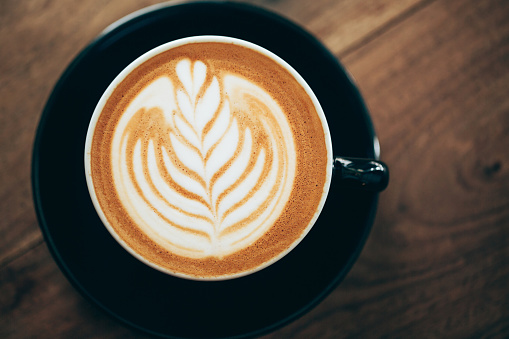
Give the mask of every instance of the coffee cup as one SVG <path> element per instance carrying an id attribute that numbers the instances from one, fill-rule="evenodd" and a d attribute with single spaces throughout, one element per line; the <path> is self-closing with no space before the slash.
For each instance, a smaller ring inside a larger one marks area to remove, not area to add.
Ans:
<path id="1" fill-rule="evenodd" d="M 223 36 L 196 36 L 169 42 L 142 55 L 123 70 L 108 87 L 95 108 L 88 130 L 85 148 L 85 169 L 88 188 L 94 206 L 104 225 L 121 246 L 145 264 L 170 275 L 193 280 L 222 280 L 236 278 L 257 272 L 282 258 L 300 243 L 312 228 L 320 214 L 328 194 L 331 180 L 339 180 L 346 186 L 380 191 L 388 184 L 388 170 L 384 164 L 373 159 L 335 158 L 325 115 L 314 93 L 301 76 L 286 62 L 268 50 L 246 41 Z"/>

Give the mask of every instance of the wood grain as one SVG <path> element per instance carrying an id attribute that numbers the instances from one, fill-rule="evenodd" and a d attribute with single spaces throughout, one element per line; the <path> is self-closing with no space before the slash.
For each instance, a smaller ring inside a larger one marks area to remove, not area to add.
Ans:
<path id="1" fill-rule="evenodd" d="M 258 3 L 300 24 L 316 36 L 334 53 L 338 55 L 342 54 L 376 34 L 382 29 L 426 4 L 430 0 L 401 0 L 397 1 L 391 0 L 364 1 L 346 0 L 339 1 L 335 0 L 310 1 L 306 0 L 294 0 L 292 1 L 258 1 Z"/>
<path id="2" fill-rule="evenodd" d="M 317 307 L 295 322 L 264 338 L 420 337 L 484 337 L 509 338 L 509 65 L 509 2 L 501 0 L 425 0 L 421 1 L 289 0 L 250 1 L 280 13 L 303 25 L 320 39 L 339 57 L 356 79 L 370 109 L 382 146 L 382 156 L 391 169 L 391 184 L 381 197 L 375 225 L 361 256 L 343 283 Z M 32 206 L 29 175 L 32 142 L 40 114 L 52 87 L 65 67 L 82 48 L 107 25 L 127 14 L 155 2 L 147 1 L 30 1 L 0 1 L 0 161 L 0 338 L 127 338 L 144 336 L 119 324 L 80 296 L 62 275 L 43 243 Z"/>
<path id="3" fill-rule="evenodd" d="M 54 262 L 48 259 L 50 255 L 46 247 L 42 245 L 11 262 L 0 271 L 0 284 L 1 288 L 0 299 L 0 338 L 134 338 L 141 334 L 122 326 L 79 295 L 65 279 Z"/>

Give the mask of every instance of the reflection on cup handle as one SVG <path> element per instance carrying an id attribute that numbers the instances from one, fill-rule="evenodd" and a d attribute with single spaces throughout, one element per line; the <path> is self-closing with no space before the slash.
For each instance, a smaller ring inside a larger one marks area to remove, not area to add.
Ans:
<path id="1" fill-rule="evenodd" d="M 387 187 L 389 179 L 389 171 L 387 165 L 382 162 L 371 159 L 352 158 L 342 157 L 334 157 L 334 176 L 339 176 L 341 181 L 341 185 L 351 188 L 363 189 L 369 191 L 378 192 L 382 191 Z"/>

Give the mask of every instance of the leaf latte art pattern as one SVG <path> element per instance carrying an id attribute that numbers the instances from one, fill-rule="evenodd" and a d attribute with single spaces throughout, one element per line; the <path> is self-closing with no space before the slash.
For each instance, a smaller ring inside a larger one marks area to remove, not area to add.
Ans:
<path id="1" fill-rule="evenodd" d="M 281 214 L 289 198 L 295 178 L 296 158 L 292 132 L 284 114 L 276 101 L 260 87 L 237 74 L 215 71 L 204 62 L 185 59 L 179 61 L 173 73 L 155 79 L 130 102 L 114 130 L 111 154 L 114 184 L 121 202 L 130 216 L 145 234 L 164 248 L 179 255 L 192 258 L 221 257 L 235 252 L 252 244 L 270 228 Z"/>

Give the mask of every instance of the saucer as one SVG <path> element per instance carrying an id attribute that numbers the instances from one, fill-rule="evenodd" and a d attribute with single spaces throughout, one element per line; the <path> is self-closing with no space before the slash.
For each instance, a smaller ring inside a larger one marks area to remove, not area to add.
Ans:
<path id="1" fill-rule="evenodd" d="M 35 140 L 32 167 L 32 181 L 34 201 L 39 223 L 50 251 L 63 273 L 81 294 L 113 317 L 134 328 L 157 336 L 192 338 L 243 338 L 265 334 L 289 323 L 313 308 L 331 292 L 347 274 L 360 253 L 374 220 L 378 194 L 348 189 L 333 178 L 329 195 L 321 215 L 308 235 L 293 251 L 271 266 L 253 274 L 232 280 L 207 282 L 186 280 L 167 275 L 145 265 L 126 252 L 111 236 L 101 222 L 89 197 L 85 179 L 83 156 L 86 133 L 93 110 L 104 90 L 121 70 L 140 55 L 157 46 L 172 40 L 195 35 L 224 35 L 250 41 L 273 52 L 285 60 L 299 72 L 314 91 L 327 117 L 335 154 L 349 157 L 378 158 L 378 146 L 369 115 L 358 91 L 346 72 L 331 53 L 306 31 L 278 15 L 250 5 L 225 2 L 198 2 L 158 5 L 136 12 L 110 26 L 81 52 L 68 67 L 56 85 L 44 109 Z"/>

